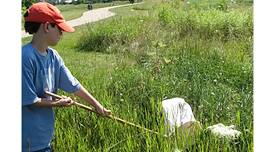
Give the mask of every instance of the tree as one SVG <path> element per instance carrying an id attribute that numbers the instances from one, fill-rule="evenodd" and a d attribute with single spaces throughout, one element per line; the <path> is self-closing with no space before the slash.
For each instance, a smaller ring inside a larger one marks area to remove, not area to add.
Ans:
<path id="1" fill-rule="evenodd" d="M 37 2 L 37 0 L 22 0 L 22 8 L 25 7 L 26 9 L 30 7 L 33 3 Z"/>

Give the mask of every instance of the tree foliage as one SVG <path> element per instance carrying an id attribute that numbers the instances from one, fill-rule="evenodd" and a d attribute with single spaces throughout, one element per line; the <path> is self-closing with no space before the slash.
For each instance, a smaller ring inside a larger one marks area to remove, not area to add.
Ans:
<path id="1" fill-rule="evenodd" d="M 38 1 L 36 0 L 22 0 L 22 7 L 28 8 L 34 3 Z"/>

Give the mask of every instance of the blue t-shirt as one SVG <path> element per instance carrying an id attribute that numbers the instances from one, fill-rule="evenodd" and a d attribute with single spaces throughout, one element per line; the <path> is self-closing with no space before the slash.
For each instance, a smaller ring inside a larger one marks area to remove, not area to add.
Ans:
<path id="1" fill-rule="evenodd" d="M 72 93 L 80 89 L 80 84 L 77 79 L 73 77 L 71 73 L 65 65 L 62 59 L 57 52 L 51 48 L 47 48 L 47 55 L 41 55 L 37 49 L 33 48 L 32 44 L 29 43 L 22 47 L 22 151 L 33 151 L 42 149 L 50 145 L 50 143 L 53 137 L 54 129 L 54 115 L 53 111 L 51 107 L 37 107 L 32 104 L 36 102 L 41 98 L 46 98 L 44 92 L 45 90 L 56 93 L 58 88 L 59 89 Z"/>

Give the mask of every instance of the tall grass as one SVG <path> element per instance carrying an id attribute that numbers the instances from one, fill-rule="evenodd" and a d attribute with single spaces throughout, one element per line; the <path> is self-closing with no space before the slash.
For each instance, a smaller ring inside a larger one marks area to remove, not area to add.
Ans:
<path id="1" fill-rule="evenodd" d="M 162 8 L 158 15 L 160 20 L 162 24 L 169 26 L 177 30 L 181 37 L 182 36 L 194 34 L 199 35 L 205 39 L 212 38 L 216 38 L 224 40 L 233 39 L 249 38 L 253 36 L 253 31 L 252 12 L 250 8 L 248 8 L 242 12 L 239 12 L 239 10 L 235 9 L 225 12 L 221 10 L 216 9 L 212 9 L 198 10 L 191 7 L 183 10 L 182 4 L 178 4 L 179 8 L 171 9 L 172 6 L 167 4 Z"/>
<path id="2" fill-rule="evenodd" d="M 160 132 L 164 135 L 165 129 L 161 101 L 166 98 L 177 97 L 182 97 L 190 104 L 197 120 L 201 122 L 204 128 L 220 122 L 226 125 L 234 124 L 242 133 L 240 138 L 232 141 L 215 137 L 203 130 L 193 138 L 193 143 L 187 143 L 180 134 L 167 138 L 140 131 L 132 127 L 114 122 L 74 107 L 67 109 L 56 110 L 56 135 L 53 144 L 55 151 L 172 151 L 176 148 L 185 151 L 253 151 L 253 86 L 252 43 L 253 39 L 252 8 L 251 3 L 244 1 L 237 1 L 233 3 L 226 1 L 214 1 L 210 4 L 207 0 L 201 2 L 195 1 L 173 1 L 158 1 L 146 10 L 155 12 L 147 16 L 127 17 L 119 17 L 112 20 L 91 24 L 84 28 L 81 35 L 72 41 L 72 46 L 68 40 L 62 42 L 77 51 L 60 52 L 75 75 L 88 90 L 117 116 Z M 227 5 L 227 9 L 219 9 L 221 2 Z"/>
<path id="3" fill-rule="evenodd" d="M 120 20 L 114 19 L 109 22 L 103 22 L 94 26 L 89 26 L 88 29 L 82 37 L 77 43 L 77 46 L 79 50 L 88 51 L 105 52 L 109 52 L 112 50 L 108 47 L 111 47 L 113 43 L 114 44 L 118 44 L 123 45 L 127 44 L 133 40 L 139 34 L 140 24 L 140 18 L 129 18 L 125 20 Z M 127 24 L 127 23 L 131 23 L 132 24 Z"/>

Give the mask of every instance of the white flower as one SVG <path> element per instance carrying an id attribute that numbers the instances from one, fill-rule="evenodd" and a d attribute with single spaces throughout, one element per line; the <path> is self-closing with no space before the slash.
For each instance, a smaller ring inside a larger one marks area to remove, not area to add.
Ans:
<path id="1" fill-rule="evenodd" d="M 228 139 L 234 139 L 240 136 L 241 132 L 237 130 L 234 129 L 235 126 L 234 125 L 226 126 L 224 124 L 220 123 L 217 124 L 212 126 L 207 127 L 206 129 L 211 131 L 212 134 L 219 137 L 224 137 Z"/>

